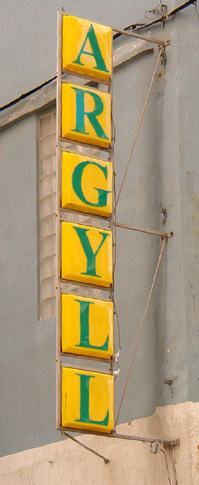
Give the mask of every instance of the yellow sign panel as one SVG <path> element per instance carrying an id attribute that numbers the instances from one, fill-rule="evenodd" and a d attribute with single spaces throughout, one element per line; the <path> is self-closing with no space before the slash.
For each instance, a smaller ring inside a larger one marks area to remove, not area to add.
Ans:
<path id="1" fill-rule="evenodd" d="M 113 354 L 113 303 L 105 301 L 82 297 L 66 294 L 62 294 L 62 352 L 77 354 L 100 358 L 110 359 Z"/>
<path id="2" fill-rule="evenodd" d="M 65 279 L 107 287 L 110 287 L 112 283 L 112 235 L 111 231 L 96 228 L 82 225 L 65 222 L 62 222 L 62 245 L 61 254 L 62 258 L 61 271 L 61 277 Z"/>
<path id="3" fill-rule="evenodd" d="M 112 211 L 112 182 L 113 166 L 111 162 L 106 162 L 94 158 L 82 156 L 77 154 L 66 152 L 62 152 L 62 207 L 84 212 L 88 212 L 102 216 L 109 217 Z"/>
<path id="4" fill-rule="evenodd" d="M 114 377 L 110 375 L 91 371 L 84 371 L 77 369 L 62 367 L 62 427 L 66 427 L 78 429 L 83 429 L 107 433 L 111 433 L 114 427 Z"/>
<path id="5" fill-rule="evenodd" d="M 112 72 L 112 29 L 108 27 L 86 20 L 70 16 L 63 15 L 62 46 L 62 68 L 68 70 L 79 73 L 82 73 L 92 77 L 97 77 L 98 79 L 109 80 Z"/>
<path id="6" fill-rule="evenodd" d="M 111 98 L 110 94 L 102 92 L 98 90 L 85 88 L 77 85 L 62 83 L 62 137 L 77 141 L 95 145 L 107 148 L 111 145 Z"/>

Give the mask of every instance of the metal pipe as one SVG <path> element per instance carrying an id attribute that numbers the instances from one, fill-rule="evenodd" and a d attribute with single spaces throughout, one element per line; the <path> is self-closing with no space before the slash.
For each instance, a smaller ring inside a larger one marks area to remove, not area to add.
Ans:
<path id="1" fill-rule="evenodd" d="M 77 432 L 83 434 L 87 434 L 91 435 L 117 439 L 123 439 L 131 441 L 138 441 L 148 443 L 154 443 L 159 442 L 157 443 L 162 444 L 166 447 L 170 447 L 179 446 L 180 444 L 180 440 L 179 438 L 171 440 L 158 439 L 156 438 L 143 437 L 132 435 L 120 434 L 115 431 L 113 431 L 109 434 L 97 432 L 98 431 L 95 432 L 87 430 L 76 429 L 66 428 L 71 432 Z M 66 434 L 65 430 L 61 426 L 60 430 Z"/>
<path id="2" fill-rule="evenodd" d="M 78 440 L 67 433 L 66 432 L 62 432 L 62 434 L 63 434 L 82 447 L 88 451 L 89 451 L 100 458 L 104 460 L 105 464 L 109 463 L 109 459 L 102 455 L 97 452 L 91 448 L 86 445 L 82 443 Z"/>
<path id="3" fill-rule="evenodd" d="M 164 233 L 159 231 L 150 230 L 136 227 L 127 225 L 121 223 L 115 222 L 114 226 L 119 227 L 125 229 L 132 230 L 149 234 L 160 236 L 166 238 L 170 238 L 174 236 L 174 232 L 173 231 L 168 233 Z"/>
<path id="4" fill-rule="evenodd" d="M 163 41 L 152 37 L 150 38 L 146 36 L 141 34 L 137 34 L 136 32 L 124 30 L 122 29 L 117 29 L 113 27 L 112 30 L 118 33 L 130 36 L 147 41 L 148 42 L 154 43 L 158 45 L 160 45 L 164 47 L 170 44 L 170 40 Z"/>

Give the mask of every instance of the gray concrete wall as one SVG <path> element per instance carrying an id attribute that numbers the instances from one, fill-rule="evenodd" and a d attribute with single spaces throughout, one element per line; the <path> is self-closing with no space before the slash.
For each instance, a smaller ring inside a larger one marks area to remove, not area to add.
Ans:
<path id="1" fill-rule="evenodd" d="M 121 341 L 122 349 L 120 359 L 121 373 L 116 384 L 118 402 L 122 391 L 144 311 L 157 260 L 157 237 L 117 228 L 116 251 L 115 296 L 121 330 Z M 157 201 L 156 178 L 157 167 L 155 153 L 155 143 L 156 121 L 153 107 L 156 100 L 155 90 L 151 97 L 142 129 L 117 207 L 116 217 L 117 221 L 128 225 L 153 229 L 157 228 Z M 157 59 L 158 52 L 156 51 L 115 70 L 114 77 L 114 119 L 116 126 L 115 160 L 116 182 L 116 191 L 118 192 L 129 156 L 148 89 Z M 132 373 L 122 409 L 120 419 L 124 422 L 131 419 L 132 413 L 136 418 L 154 413 L 156 398 L 156 355 L 154 310 L 152 302 L 142 337 L 142 342 L 137 354 L 133 373 Z M 122 45 L 125 40 L 121 39 L 116 44 Z"/>
<path id="2" fill-rule="evenodd" d="M 26 449 L 35 444 L 58 439 L 54 424 L 55 390 L 55 318 L 42 322 L 37 322 L 37 219 L 36 202 L 37 198 L 36 181 L 36 121 L 34 115 L 14 125 L 0 135 L 1 155 L 1 223 L 0 227 L 1 249 L 0 259 L 1 263 L 0 299 L 1 331 L 1 350 L 0 354 L 1 382 L 0 410 L 1 420 L 1 454 L 16 452 L 20 449 Z"/>
<path id="3" fill-rule="evenodd" d="M 198 334 L 199 330 L 198 321 L 198 192 L 198 153 L 199 149 L 198 128 L 199 118 L 197 106 L 198 102 L 197 80 L 199 67 L 195 51 L 199 46 L 198 31 L 198 19 L 192 6 L 180 14 L 170 25 L 171 49 L 167 50 L 168 58 L 162 88 L 158 93 L 157 114 L 157 131 L 159 168 L 157 181 L 158 197 L 160 206 L 166 207 L 168 216 L 164 230 L 174 229 L 175 235 L 168 245 L 166 259 L 162 268 L 157 299 L 157 311 L 156 316 L 157 322 L 158 382 L 158 403 L 162 404 L 189 400 L 198 401 L 199 397 L 198 364 Z M 165 379 L 173 380 L 172 386 L 165 385 Z"/>
<path id="4" fill-rule="evenodd" d="M 197 129 L 198 121 L 197 59 L 198 43 L 198 20 L 192 6 L 164 27 L 152 30 L 154 36 L 165 39 L 171 38 L 172 44 L 167 49 L 167 65 L 159 68 L 133 158 L 117 210 L 117 220 L 127 224 L 166 231 L 174 230 L 174 238 L 169 240 L 146 321 L 120 418 L 120 423 L 153 414 L 156 406 L 198 399 L 198 361 L 199 357 L 198 318 L 198 139 Z M 8 454 L 59 440 L 61 436 L 55 430 L 55 318 L 39 323 L 37 317 L 37 194 L 36 115 L 32 114 L 1 132 L 1 227 L 1 278 L 0 305 L 2 336 L 0 345 L 1 387 L 0 407 L 1 425 L 1 455 Z M 2 61 L 5 68 L 1 77 L 1 105 L 9 101 L 55 74 L 56 10 L 61 7 L 60 2 L 27 2 L 8 2 L 3 6 L 1 35 L 4 41 Z M 117 229 L 117 262 L 115 279 L 116 285 L 115 295 L 120 324 L 122 350 L 120 360 L 121 373 L 116 382 L 116 406 L 117 410 L 162 242 L 158 237 Z M 114 120 L 116 127 L 115 162 L 117 191 L 120 185 L 158 54 L 157 47 L 154 52 L 136 59 L 115 70 L 114 75 Z M 122 27 L 143 18 L 144 10 L 157 6 L 155 1 L 130 2 L 126 0 L 121 7 L 121 2 L 99 2 L 71 2 L 65 6 L 70 13 L 104 23 Z M 166 226 L 162 225 L 161 208 L 167 208 Z M 128 41 L 123 37 L 114 42 L 114 49 Z M 172 387 L 165 383 L 165 379 L 173 380 Z M 167 7 L 172 8 L 176 2 L 169 2 Z"/>

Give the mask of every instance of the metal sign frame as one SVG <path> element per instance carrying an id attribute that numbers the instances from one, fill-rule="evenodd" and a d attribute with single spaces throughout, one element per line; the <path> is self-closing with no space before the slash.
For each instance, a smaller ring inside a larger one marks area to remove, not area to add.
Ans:
<path id="1" fill-rule="evenodd" d="M 88 216 L 97 221 L 97 227 L 93 222 L 90 226 L 105 229 L 101 221 L 107 221 L 108 227 L 106 228 L 112 231 L 113 240 L 112 247 L 113 269 L 115 264 L 114 257 L 114 245 L 115 241 L 114 234 L 114 216 L 113 209 L 110 217 L 103 217 L 98 215 L 60 208 L 61 194 L 61 175 L 62 151 L 67 150 L 63 144 L 70 143 L 73 151 L 77 147 L 83 147 L 87 150 L 96 149 L 107 154 L 107 158 L 103 160 L 113 162 L 114 151 L 113 130 L 113 122 L 111 118 L 112 130 L 112 135 L 111 144 L 109 148 L 98 147 L 98 146 L 75 141 L 62 138 L 61 127 L 61 104 L 63 75 L 71 75 L 75 77 L 78 85 L 78 80 L 84 79 L 88 82 L 96 82 L 107 86 L 107 91 L 111 97 L 111 117 L 112 115 L 112 94 L 113 90 L 112 81 L 112 73 L 109 81 L 93 78 L 88 75 L 69 71 L 62 69 L 62 27 L 63 15 L 68 15 L 63 11 L 59 11 L 57 17 L 57 87 L 56 110 L 56 429 L 62 432 L 68 430 L 73 432 L 84 433 L 84 430 L 72 428 L 68 428 L 61 426 L 61 369 L 66 365 L 63 361 L 62 357 L 76 357 L 94 362 L 99 361 L 110 364 L 110 369 L 105 373 L 113 375 L 114 363 L 113 356 L 110 360 L 106 359 L 100 359 L 90 356 L 88 357 L 80 355 L 66 354 L 61 351 L 61 295 L 66 292 L 67 285 L 77 285 L 83 292 L 78 296 L 84 296 L 83 293 L 84 288 L 90 288 L 90 291 L 95 293 L 94 297 L 91 292 L 90 297 L 98 299 L 104 299 L 96 295 L 99 290 L 104 291 L 108 297 L 107 301 L 114 301 L 113 293 L 114 291 L 114 270 L 113 273 L 113 282 L 110 288 L 106 288 L 91 284 L 69 281 L 61 279 L 61 221 L 67 221 L 71 214 L 76 214 L 77 218 L 81 215 L 81 221 L 75 221 L 79 224 L 83 224 L 90 225 L 86 222 L 82 222 L 82 218 L 88 218 Z M 107 434 L 98 432 L 86 430 L 85 433 L 96 434 Z M 91 369 L 89 365 L 88 371 L 95 371 L 99 372 L 99 369 Z M 113 189 L 113 195 L 112 210 L 115 202 Z M 114 178 L 114 169 L 113 172 L 113 188 L 115 183 Z M 92 156 L 85 152 L 84 155 Z M 73 366 L 67 364 L 68 368 Z"/>

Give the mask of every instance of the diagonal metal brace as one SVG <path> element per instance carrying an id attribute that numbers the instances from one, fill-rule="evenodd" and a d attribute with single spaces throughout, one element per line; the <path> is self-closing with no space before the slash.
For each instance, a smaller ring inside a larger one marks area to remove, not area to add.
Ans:
<path id="1" fill-rule="evenodd" d="M 107 464 L 109 463 L 109 459 L 102 455 L 86 445 L 75 438 L 66 432 L 63 432 L 60 434 L 64 435 L 69 438 L 80 446 L 84 448 L 85 450 L 89 451 L 95 455 L 96 456 L 104 460 L 105 464 Z"/>

